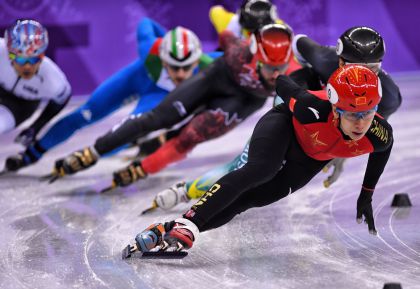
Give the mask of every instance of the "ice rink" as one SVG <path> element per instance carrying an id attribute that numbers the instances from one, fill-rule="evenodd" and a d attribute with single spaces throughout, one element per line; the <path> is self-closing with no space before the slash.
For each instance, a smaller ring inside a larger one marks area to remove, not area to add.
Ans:
<path id="1" fill-rule="evenodd" d="M 322 184 L 325 174 L 318 175 L 309 185 L 289 197 L 267 207 L 249 210 L 225 226 L 202 234 L 184 260 L 143 260 L 139 259 L 121 260 L 121 251 L 141 231 L 153 222 L 170 220 L 181 215 L 189 206 L 183 203 L 170 212 L 157 211 L 141 217 L 139 213 L 150 205 L 156 193 L 178 181 L 196 177 L 213 167 L 228 161 L 241 151 L 252 131 L 254 124 L 269 106 L 259 112 L 226 136 L 199 146 L 187 159 L 135 185 L 103 194 L 98 192 L 110 183 L 113 171 L 127 164 L 123 157 L 133 155 L 135 151 L 127 151 L 103 160 L 91 170 L 49 184 L 38 181 L 39 177 L 50 172 L 55 159 L 92 143 L 95 137 L 104 133 L 131 110 L 127 107 L 106 120 L 76 134 L 71 140 L 51 151 L 38 163 L 15 174 L 0 177 L 0 288 L 225 288 L 355 288 L 382 288 L 385 282 L 400 282 L 404 289 L 420 288 L 420 106 L 419 75 L 396 76 L 404 99 L 402 108 L 389 119 L 394 128 L 395 144 L 388 165 L 375 191 L 373 204 L 378 236 L 368 234 L 367 226 L 356 224 L 356 201 L 363 177 L 367 156 L 346 161 L 345 171 L 337 183 L 325 190 Z M 22 148 L 12 143 L 16 132 L 1 136 L 0 162 Z M 395 209 L 390 207 L 394 193 L 409 193 L 413 207 L 406 209 Z M 68 109 L 76 105 L 78 101 L 73 101 Z"/>

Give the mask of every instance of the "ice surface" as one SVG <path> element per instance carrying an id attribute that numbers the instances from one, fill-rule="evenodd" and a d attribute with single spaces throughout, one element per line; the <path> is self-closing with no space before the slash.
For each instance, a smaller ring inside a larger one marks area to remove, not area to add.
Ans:
<path id="1" fill-rule="evenodd" d="M 69 141 L 48 153 L 42 161 L 14 175 L 0 177 L 0 288 L 249 288 L 381 288 L 385 282 L 401 282 L 404 289 L 420 288 L 420 124 L 420 94 L 416 88 L 419 78 L 400 78 L 399 82 L 405 101 L 401 110 L 389 119 L 394 128 L 395 142 L 393 153 L 374 194 L 374 213 L 379 236 L 368 235 L 367 225 L 358 225 L 355 220 L 355 206 L 363 176 L 366 156 L 346 161 L 344 174 L 330 189 L 324 189 L 322 184 L 325 174 L 318 175 L 308 186 L 285 199 L 266 207 L 247 211 L 225 226 L 202 234 L 184 260 L 121 260 L 121 250 L 132 241 L 135 235 L 153 222 L 169 220 L 178 216 L 188 208 L 187 204 L 178 206 L 171 212 L 156 211 L 148 215 L 139 216 L 140 212 L 149 206 L 155 194 L 179 180 L 193 178 L 213 167 L 229 160 L 242 150 L 261 111 L 225 137 L 201 145 L 185 160 L 144 181 L 130 187 L 101 195 L 99 190 L 109 185 L 112 171 L 125 165 L 123 157 L 133 155 L 135 151 L 128 151 L 101 161 L 95 168 L 80 174 L 60 180 L 51 185 L 38 181 L 39 177 L 50 172 L 54 160 L 93 142 L 95 136 L 102 134 L 131 110 L 127 108 L 104 121 L 80 132 Z M 11 142 L 17 131 L 1 136 L 0 161 L 22 148 Z M 408 209 L 394 209 L 390 207 L 393 195 L 400 192 L 408 193 L 414 206 Z"/>

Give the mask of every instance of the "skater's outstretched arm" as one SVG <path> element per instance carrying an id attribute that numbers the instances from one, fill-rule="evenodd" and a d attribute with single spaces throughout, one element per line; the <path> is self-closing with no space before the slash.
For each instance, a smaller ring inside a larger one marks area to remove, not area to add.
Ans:
<path id="1" fill-rule="evenodd" d="M 372 134 L 368 134 L 369 139 L 373 142 L 377 150 L 369 155 L 368 162 L 364 177 L 363 184 L 357 203 L 357 222 L 362 223 L 363 216 L 368 226 L 369 232 L 375 235 L 377 234 L 374 222 L 372 203 L 372 198 L 375 187 L 388 161 L 392 149 L 393 143 L 392 130 L 388 125 L 385 129 L 380 123 L 375 119 L 370 131 Z"/>
<path id="2" fill-rule="evenodd" d="M 137 46 L 139 57 L 143 62 L 146 59 L 149 53 L 152 46 L 158 38 L 163 37 L 167 30 L 158 23 L 149 18 L 145 17 L 139 23 L 137 27 Z"/>

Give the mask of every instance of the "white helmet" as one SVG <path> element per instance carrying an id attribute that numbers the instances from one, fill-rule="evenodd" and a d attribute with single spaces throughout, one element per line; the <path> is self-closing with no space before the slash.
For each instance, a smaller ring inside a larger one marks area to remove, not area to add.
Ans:
<path id="1" fill-rule="evenodd" d="M 159 48 L 159 55 L 161 59 L 166 62 L 170 65 L 177 66 L 184 66 L 191 65 L 201 57 L 202 52 L 201 45 L 200 41 L 195 33 L 190 30 L 183 27 L 178 26 L 172 30 L 168 31 L 163 38 Z"/>

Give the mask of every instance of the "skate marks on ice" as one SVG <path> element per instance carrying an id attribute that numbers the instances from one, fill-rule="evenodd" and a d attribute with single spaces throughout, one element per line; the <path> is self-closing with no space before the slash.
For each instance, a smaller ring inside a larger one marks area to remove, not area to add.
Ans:
<path id="1" fill-rule="evenodd" d="M 218 288 L 321 288 L 381 288 L 385 282 L 401 282 L 404 289 L 419 288 L 420 280 L 419 204 L 420 200 L 420 138 L 420 127 L 412 119 L 417 119 L 420 112 L 419 106 L 410 105 L 410 109 L 391 120 L 397 140 L 389 164 L 376 189 L 373 205 L 378 236 L 369 235 L 366 224 L 356 224 L 356 202 L 363 176 L 365 157 L 346 161 L 342 177 L 327 190 L 321 184 L 327 174 L 320 174 L 307 187 L 268 207 L 252 209 L 235 218 L 226 226 L 201 234 L 186 258 L 179 260 L 149 260 L 137 259 L 121 260 L 121 251 L 139 232 L 152 223 L 170 220 L 177 217 L 189 207 L 185 203 L 168 212 L 157 210 L 143 216 L 138 215 L 150 205 L 156 193 L 179 180 L 195 177 L 221 162 L 227 161 L 242 149 L 253 128 L 252 123 L 246 123 L 225 137 L 200 146 L 191 154 L 191 159 L 169 168 L 160 174 L 130 187 L 117 189 L 105 194 L 98 194 L 99 189 L 111 182 L 113 169 L 125 165 L 118 156 L 110 158 L 88 172 L 63 179 L 51 185 L 39 182 L 36 177 L 48 173 L 55 158 L 64 156 L 75 147 L 70 144 L 53 152 L 33 169 L 26 169 L 15 176 L 7 175 L 0 178 L 0 227 L 1 231 L 0 254 L 0 288 Z M 392 209 L 390 205 L 393 195 L 402 192 L 408 193 L 414 206 L 409 209 Z M 88 143 L 89 132 L 80 131 L 79 143 Z M 12 137 L 0 141 L 6 147 Z"/>

